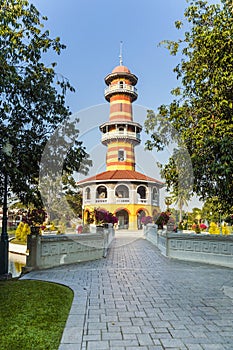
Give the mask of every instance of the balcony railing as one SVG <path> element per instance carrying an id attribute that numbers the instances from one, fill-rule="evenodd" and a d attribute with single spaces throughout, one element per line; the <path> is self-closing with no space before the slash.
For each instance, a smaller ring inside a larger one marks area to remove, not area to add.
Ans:
<path id="1" fill-rule="evenodd" d="M 107 97 L 113 93 L 129 93 L 134 95 L 135 99 L 137 98 L 137 90 L 134 86 L 125 84 L 121 85 L 122 84 L 115 84 L 107 87 L 104 92 L 105 96 L 106 97 Z"/>
<path id="2" fill-rule="evenodd" d="M 139 143 L 140 143 L 140 134 L 135 132 L 120 131 L 116 130 L 116 131 L 107 132 L 103 134 L 102 135 L 102 142 L 114 139 L 115 138 L 120 138 L 133 140 Z"/>
<path id="3" fill-rule="evenodd" d="M 96 203 L 107 203 L 108 201 L 108 199 L 106 198 L 96 198 Z"/>
<path id="4" fill-rule="evenodd" d="M 120 204 L 130 203 L 134 204 L 135 202 L 131 199 L 127 197 L 120 198 L 116 197 L 114 199 L 106 198 L 97 198 L 94 200 L 94 203 L 99 204 L 101 203 L 104 204 L 110 203 L 115 204 L 113 203 Z M 153 200 L 149 203 L 148 199 L 142 199 L 140 198 L 136 200 L 136 203 L 139 204 L 146 205 L 151 204 L 154 206 L 159 206 L 159 199 L 157 200 Z M 84 203 L 86 204 L 90 204 L 93 203 L 93 201 L 89 199 L 84 199 Z"/>
<path id="5" fill-rule="evenodd" d="M 146 199 L 138 199 L 138 204 L 148 204 L 148 200 Z"/>
<path id="6" fill-rule="evenodd" d="M 91 203 L 91 199 L 84 199 L 85 204 L 87 204 Z"/>
<path id="7" fill-rule="evenodd" d="M 117 198 L 116 201 L 117 204 L 124 203 L 129 203 L 130 201 L 130 199 L 128 198 Z"/>

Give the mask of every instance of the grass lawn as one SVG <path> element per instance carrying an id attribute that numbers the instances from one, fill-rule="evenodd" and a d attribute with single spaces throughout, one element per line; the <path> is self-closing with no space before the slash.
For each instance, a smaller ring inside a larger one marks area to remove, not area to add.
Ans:
<path id="1" fill-rule="evenodd" d="M 9 350 L 33 350 L 31 349 L 40 350 L 54 350 L 58 349 L 64 328 L 73 299 L 73 291 L 67 287 L 58 284 L 40 281 L 22 280 L 13 280 L 9 281 L 0 281 L 0 349 Z"/>

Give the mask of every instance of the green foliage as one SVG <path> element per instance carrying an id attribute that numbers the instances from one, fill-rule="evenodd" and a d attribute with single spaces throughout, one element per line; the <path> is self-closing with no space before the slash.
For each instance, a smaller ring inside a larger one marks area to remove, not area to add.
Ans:
<path id="1" fill-rule="evenodd" d="M 189 1 L 189 5 L 185 11 L 183 24 L 186 20 L 188 30 L 184 34 L 182 38 L 176 42 L 167 41 L 163 42 L 173 55 L 179 52 L 182 56 L 180 63 L 173 69 L 181 84 L 173 90 L 175 97 L 174 101 L 168 106 L 160 105 L 159 114 L 170 123 L 174 129 L 179 131 L 180 139 L 185 143 L 192 160 L 194 180 L 194 192 L 203 200 L 217 196 L 226 211 L 233 207 L 233 180 L 232 176 L 233 170 L 233 148 L 232 144 L 233 134 L 233 121 L 232 117 L 233 107 L 233 15 L 231 0 L 222 0 L 221 5 L 215 4 L 209 5 L 207 1 L 195 0 Z M 177 182 L 174 162 L 170 161 L 165 167 L 164 172 L 170 188 L 176 186 Z M 160 149 L 164 147 L 163 140 L 156 139 L 154 143 L 152 138 L 151 146 Z M 182 25 L 178 20 L 175 25 L 179 29 Z"/>
<path id="2" fill-rule="evenodd" d="M 172 195 L 172 199 L 175 205 L 177 205 L 179 210 L 179 219 L 180 223 L 182 221 L 183 213 L 183 209 L 184 205 L 188 206 L 188 200 L 190 199 L 190 195 L 187 191 L 180 189 L 176 192 L 173 192 Z"/>
<path id="3" fill-rule="evenodd" d="M 157 215 L 154 219 L 155 224 L 158 225 L 159 228 L 162 227 L 168 223 L 171 213 L 169 212 L 162 212 L 158 214 Z"/>
<path id="4" fill-rule="evenodd" d="M 195 224 L 195 228 L 194 229 L 196 234 L 197 232 L 197 234 L 201 233 L 201 229 L 199 224 Z"/>
<path id="5" fill-rule="evenodd" d="M 65 96 L 67 91 L 74 91 L 68 80 L 58 75 L 55 70 L 56 63 L 54 62 L 49 66 L 42 61 L 47 54 L 52 53 L 60 55 L 65 46 L 60 41 L 60 37 L 50 38 L 50 32 L 44 29 L 44 24 L 47 18 L 42 16 L 34 5 L 25 0 L 0 0 L 0 7 L 0 124 L 1 135 L 0 142 L 0 180 L 2 180 L 5 170 L 9 175 L 9 183 L 12 192 L 17 195 L 22 203 L 33 203 L 38 207 L 42 206 L 38 185 L 39 166 L 43 150 L 50 136 L 54 131 L 70 114 L 69 108 L 65 104 Z M 82 159 L 88 157 L 81 142 L 77 141 L 78 132 L 76 127 L 76 138 L 69 150 L 63 167 L 65 171 L 71 173 L 82 168 Z M 3 154 L 2 150 L 7 139 L 13 147 L 11 155 Z M 0 201 L 3 193 L 3 181 L 0 181 Z M 74 129 L 71 122 L 70 128 Z"/>
<path id="6" fill-rule="evenodd" d="M 145 130 L 150 136 L 150 140 L 147 140 L 146 144 L 146 148 L 150 150 L 155 148 L 159 151 L 163 150 L 165 146 L 172 147 L 173 149 L 173 153 L 167 164 L 163 165 L 161 164 L 157 164 L 161 169 L 161 176 L 165 179 L 168 192 L 171 188 L 174 196 L 184 197 L 188 200 L 192 194 L 193 178 L 193 171 L 190 157 L 179 133 L 173 126 L 162 114 L 156 115 L 153 110 L 148 110 L 147 118 L 145 122 Z"/>
<path id="7" fill-rule="evenodd" d="M 220 215 L 222 215 L 222 217 L 225 217 L 226 216 L 226 212 L 224 210 L 222 203 L 219 199 L 218 197 L 211 197 L 213 198 L 209 198 L 205 201 L 201 211 L 201 214 L 202 218 L 208 220 L 210 223 L 210 221 L 219 222 Z"/>
<path id="8" fill-rule="evenodd" d="M 60 176 L 55 177 L 52 173 L 46 175 L 48 176 L 43 176 L 43 183 L 40 184 L 40 188 L 42 192 L 43 198 L 43 202 L 45 206 L 49 221 L 54 221 L 57 225 L 61 221 L 66 225 L 72 220 L 82 216 L 82 194 L 78 188 L 77 184 L 72 175 L 64 174 Z"/>
<path id="9" fill-rule="evenodd" d="M 1 348 L 8 350 L 12 349 L 17 350 L 28 350 L 35 349 L 40 350 L 44 349 L 51 350 L 58 349 L 65 324 L 71 305 L 73 297 L 72 291 L 68 288 L 64 286 L 40 281 L 32 281 L 26 280 L 22 281 L 12 280 L 13 281 L 0 282 L 1 298 L 7 302 L 0 303 L 0 320 Z"/>

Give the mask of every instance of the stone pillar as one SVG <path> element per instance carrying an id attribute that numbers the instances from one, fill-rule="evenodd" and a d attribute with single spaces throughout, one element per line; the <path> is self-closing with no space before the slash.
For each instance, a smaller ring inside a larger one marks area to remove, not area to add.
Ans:
<path id="1" fill-rule="evenodd" d="M 39 235 L 33 235 L 31 234 L 27 236 L 27 249 L 29 250 L 29 254 L 27 257 L 26 261 L 26 265 L 23 269 L 23 272 L 28 272 L 34 270 L 38 268 L 38 251 L 40 244 L 41 236 Z"/>
<path id="2" fill-rule="evenodd" d="M 137 215 L 135 213 L 131 213 L 133 214 L 129 216 L 129 225 L 128 229 L 131 230 L 135 230 L 139 229 L 137 227 Z"/>

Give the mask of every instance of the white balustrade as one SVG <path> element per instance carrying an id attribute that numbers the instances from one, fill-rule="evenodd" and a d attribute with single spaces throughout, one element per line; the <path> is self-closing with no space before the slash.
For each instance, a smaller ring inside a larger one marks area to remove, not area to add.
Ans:
<path id="1" fill-rule="evenodd" d="M 96 203 L 107 203 L 108 201 L 108 199 L 106 198 L 96 198 Z"/>
<path id="2" fill-rule="evenodd" d="M 130 202 L 129 198 L 117 198 L 116 201 L 117 204 L 124 203 L 129 203 Z"/>

